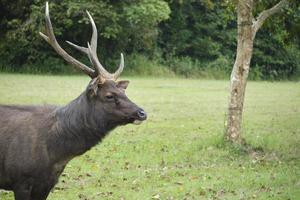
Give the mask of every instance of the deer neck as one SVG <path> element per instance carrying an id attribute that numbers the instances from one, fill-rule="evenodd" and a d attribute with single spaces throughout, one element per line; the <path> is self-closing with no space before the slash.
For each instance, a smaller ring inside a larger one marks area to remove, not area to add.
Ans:
<path id="1" fill-rule="evenodd" d="M 95 111 L 91 109 L 87 102 L 87 98 L 85 92 L 77 98 L 65 106 L 60 108 L 56 110 L 57 127 L 56 142 L 58 145 L 57 149 L 63 157 L 74 157 L 82 154 L 101 141 L 109 131 L 117 126 L 112 124 L 107 120 L 106 120 L 104 112 L 101 113 L 97 113 L 97 122 L 94 117 Z"/>

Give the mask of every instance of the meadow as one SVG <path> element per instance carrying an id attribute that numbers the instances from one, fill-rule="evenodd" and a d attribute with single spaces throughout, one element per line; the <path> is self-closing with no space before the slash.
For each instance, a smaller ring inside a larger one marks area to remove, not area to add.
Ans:
<path id="1" fill-rule="evenodd" d="M 223 133 L 225 124 L 229 81 L 203 80 L 172 78 L 148 78 L 124 77 L 131 82 L 127 91 L 128 97 L 145 109 L 149 116 L 147 121 L 139 126 L 129 125 L 117 128 L 98 145 L 87 153 L 71 161 L 67 166 L 59 182 L 49 196 L 48 200 L 94 200 L 98 199 L 127 200 L 161 199 L 165 200 L 220 199 L 278 199 L 293 200 L 300 199 L 300 82 L 249 82 L 247 86 L 244 115 L 243 130 L 243 137 L 252 147 L 261 150 L 250 153 L 243 152 L 240 148 L 228 145 L 223 140 Z M 79 95 L 85 88 L 89 81 L 88 77 L 80 76 L 59 76 L 0 74 L 0 104 L 51 104 L 64 105 Z M 12 200 L 13 196 L 11 192 L 0 191 L 0 200 Z"/>

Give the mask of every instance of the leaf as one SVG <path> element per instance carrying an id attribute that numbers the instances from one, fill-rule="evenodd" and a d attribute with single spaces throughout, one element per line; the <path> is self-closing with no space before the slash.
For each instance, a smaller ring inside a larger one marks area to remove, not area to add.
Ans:
<path id="1" fill-rule="evenodd" d="M 156 194 L 152 196 L 152 199 L 160 199 L 160 195 L 158 194 Z"/>

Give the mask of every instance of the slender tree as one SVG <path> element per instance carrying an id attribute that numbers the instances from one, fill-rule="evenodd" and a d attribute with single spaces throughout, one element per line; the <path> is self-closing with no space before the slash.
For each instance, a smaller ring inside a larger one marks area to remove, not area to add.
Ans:
<path id="1" fill-rule="evenodd" d="M 230 95 L 228 109 L 228 115 L 225 135 L 226 139 L 232 142 L 241 144 L 243 141 L 241 135 L 241 129 L 243 108 L 244 102 L 245 92 L 248 74 L 253 51 L 253 43 L 257 32 L 261 27 L 264 23 L 266 19 L 278 12 L 286 5 L 288 4 L 288 0 L 282 0 L 271 8 L 263 11 L 255 19 L 253 16 L 253 0 L 238 0 L 237 5 L 237 24 L 238 28 L 237 41 L 237 51 L 236 58 L 231 75 L 230 84 Z"/>

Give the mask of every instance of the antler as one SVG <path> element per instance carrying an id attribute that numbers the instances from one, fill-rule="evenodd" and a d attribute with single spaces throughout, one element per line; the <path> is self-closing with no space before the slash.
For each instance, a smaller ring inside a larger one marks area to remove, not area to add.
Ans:
<path id="1" fill-rule="evenodd" d="M 71 56 L 64 50 L 61 47 L 58 43 L 54 34 L 53 29 L 50 18 L 49 13 L 49 9 L 48 2 L 46 2 L 45 16 L 46 26 L 46 35 L 40 32 L 39 33 L 54 49 L 54 50 L 68 62 L 91 77 L 91 78 L 95 78 L 97 75 L 94 70 L 90 68 L 84 64 L 77 60 Z"/>
<path id="2" fill-rule="evenodd" d="M 40 32 L 40 34 L 54 49 L 54 50 L 68 62 L 76 67 L 88 75 L 92 78 L 94 78 L 98 76 L 102 79 L 108 79 L 117 80 L 123 70 L 124 66 L 124 58 L 122 53 L 121 55 L 121 59 L 119 67 L 117 71 L 113 74 L 109 73 L 105 69 L 101 64 L 97 56 L 97 29 L 94 21 L 92 17 L 87 10 L 87 14 L 91 22 L 93 31 L 91 41 L 91 46 L 88 42 L 88 47 L 82 47 L 75 44 L 71 42 L 67 41 L 66 42 L 76 49 L 80 51 L 88 56 L 95 70 L 88 67 L 84 64 L 74 58 L 61 48 L 57 41 L 53 32 L 53 28 L 51 22 L 49 14 L 49 9 L 48 2 L 46 2 L 45 16 L 46 24 L 46 31 L 47 35 Z"/>
<path id="3" fill-rule="evenodd" d="M 79 46 L 69 41 L 65 41 L 71 46 L 85 54 L 87 54 L 91 62 L 97 71 L 106 79 L 110 79 L 117 80 L 124 68 L 124 58 L 122 52 L 121 55 L 121 59 L 119 67 L 117 71 L 113 74 L 109 73 L 102 65 L 99 60 L 97 54 L 97 28 L 94 21 L 92 17 L 88 11 L 86 11 L 87 14 L 91 23 L 93 32 L 92 35 L 90 47 L 89 46 L 89 42 L 87 48 L 85 47 Z"/>

